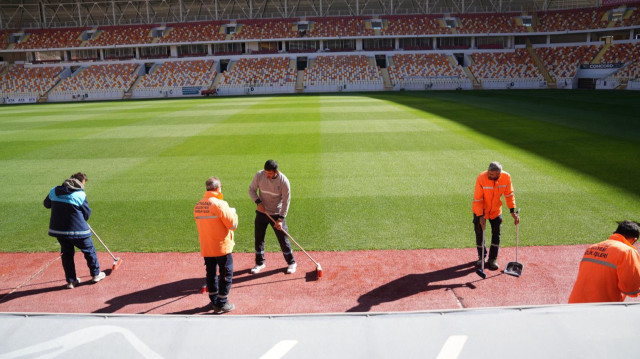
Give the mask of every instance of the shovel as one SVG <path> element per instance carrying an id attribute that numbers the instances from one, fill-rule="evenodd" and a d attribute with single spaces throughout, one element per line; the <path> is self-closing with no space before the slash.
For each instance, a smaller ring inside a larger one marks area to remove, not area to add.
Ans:
<path id="1" fill-rule="evenodd" d="M 515 262 L 509 262 L 503 272 L 506 274 L 511 275 L 516 277 L 520 277 L 523 269 L 523 264 L 519 263 L 518 260 L 518 256 L 519 234 L 519 225 L 520 224 L 516 225 L 516 258 Z"/>

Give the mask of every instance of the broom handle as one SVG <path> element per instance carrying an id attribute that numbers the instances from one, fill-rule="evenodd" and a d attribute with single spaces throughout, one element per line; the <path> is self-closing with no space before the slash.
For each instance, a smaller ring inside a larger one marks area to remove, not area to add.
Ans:
<path id="1" fill-rule="evenodd" d="M 518 257 L 519 239 L 519 225 L 520 224 L 516 225 L 516 262 L 518 262 Z"/>
<path id="2" fill-rule="evenodd" d="M 91 231 L 96 237 L 102 245 L 112 257 L 115 260 L 113 261 L 117 260 L 116 258 L 108 248 L 105 244 L 100 238 L 98 235 L 88 223 L 87 224 L 88 226 Z"/>
<path id="3" fill-rule="evenodd" d="M 518 262 L 518 257 L 519 239 L 519 224 L 520 223 L 516 224 L 516 262 Z M 517 216 L 518 214 L 519 216 L 520 210 L 519 208 L 516 212 Z"/>
<path id="4" fill-rule="evenodd" d="M 282 232 L 302 250 L 309 258 L 312 262 L 316 264 L 316 266 L 319 266 L 319 263 L 315 261 L 289 233 L 283 229 L 281 229 Z M 263 213 L 267 215 L 270 220 L 275 224 L 276 222 L 268 213 L 264 212 Z"/>

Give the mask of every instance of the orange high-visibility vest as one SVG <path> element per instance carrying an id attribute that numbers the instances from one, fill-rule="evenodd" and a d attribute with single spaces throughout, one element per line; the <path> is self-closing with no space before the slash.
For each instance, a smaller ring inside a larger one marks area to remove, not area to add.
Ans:
<path id="1" fill-rule="evenodd" d="M 590 246 L 586 251 L 581 262 L 577 278 L 569 298 L 569 303 L 608 302 L 623 302 L 626 296 L 636 297 L 640 292 L 640 256 L 637 251 L 622 235 L 615 233 L 607 240 Z"/>
<path id="2" fill-rule="evenodd" d="M 502 204 L 501 197 L 503 194 L 509 209 L 515 208 L 515 197 L 510 174 L 506 172 L 502 171 L 498 179 L 494 181 L 488 178 L 488 171 L 484 171 L 477 177 L 472 205 L 472 210 L 475 215 L 480 216 L 484 215 L 488 219 L 493 219 L 502 214 Z"/>
<path id="3" fill-rule="evenodd" d="M 234 239 L 234 231 L 237 227 L 238 223 L 238 217 L 236 213 L 231 210 L 227 202 L 223 200 L 221 192 L 211 191 L 206 191 L 204 196 L 194 207 L 194 216 L 198 230 L 202 257 L 216 257 L 226 255 L 231 253 L 235 244 Z"/>

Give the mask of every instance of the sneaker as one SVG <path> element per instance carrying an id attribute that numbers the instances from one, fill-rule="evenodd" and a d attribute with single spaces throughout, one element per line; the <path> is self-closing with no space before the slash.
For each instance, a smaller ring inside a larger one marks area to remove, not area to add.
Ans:
<path id="1" fill-rule="evenodd" d="M 101 272 L 97 275 L 92 277 L 92 282 L 95 283 L 99 282 L 100 281 L 106 277 L 106 274 L 103 272 Z"/>
<path id="2" fill-rule="evenodd" d="M 73 289 L 73 288 L 81 283 L 81 280 L 78 278 L 76 278 L 76 280 L 72 282 L 67 283 L 66 288 L 69 289 Z"/>
<path id="3" fill-rule="evenodd" d="M 487 268 L 490 270 L 494 271 L 499 269 L 499 266 L 496 260 L 497 259 L 489 259 L 489 260 L 487 263 Z"/>
<path id="4" fill-rule="evenodd" d="M 227 313 L 235 309 L 235 305 L 229 302 L 228 302 L 221 306 L 219 306 L 213 305 L 214 311 L 214 313 L 218 314 L 222 314 Z"/>
<path id="5" fill-rule="evenodd" d="M 286 272 L 288 274 L 292 274 L 296 272 L 297 267 L 297 263 L 289 264 Z"/>
<path id="6" fill-rule="evenodd" d="M 260 271 L 266 267 L 267 266 L 263 263 L 264 264 L 254 266 L 251 270 L 251 274 L 256 274 L 260 272 Z"/>

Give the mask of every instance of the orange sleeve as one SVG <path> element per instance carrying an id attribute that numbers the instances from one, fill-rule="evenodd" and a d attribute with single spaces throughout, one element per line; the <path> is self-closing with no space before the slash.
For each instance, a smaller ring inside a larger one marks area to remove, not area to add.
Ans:
<path id="1" fill-rule="evenodd" d="M 515 200 L 515 196 L 513 187 L 511 179 L 509 176 L 509 180 L 507 185 L 507 189 L 504 193 L 504 197 L 508 208 L 511 209 L 516 207 Z"/>
<path id="2" fill-rule="evenodd" d="M 619 283 L 618 284 L 620 291 L 625 295 L 633 297 L 637 297 L 640 293 L 640 256 L 635 249 L 630 250 L 621 258 L 621 262 L 617 267 Z"/>
<path id="3" fill-rule="evenodd" d="M 238 223 L 238 217 L 236 213 L 231 210 L 227 202 L 221 201 L 215 206 L 217 213 L 218 211 L 218 216 L 226 228 L 230 230 L 236 230 Z"/>
<path id="4" fill-rule="evenodd" d="M 480 216 L 484 215 L 484 191 L 481 183 L 480 182 L 480 175 L 476 180 L 475 188 L 474 193 L 472 205 L 472 211 L 476 216 Z"/>

